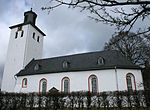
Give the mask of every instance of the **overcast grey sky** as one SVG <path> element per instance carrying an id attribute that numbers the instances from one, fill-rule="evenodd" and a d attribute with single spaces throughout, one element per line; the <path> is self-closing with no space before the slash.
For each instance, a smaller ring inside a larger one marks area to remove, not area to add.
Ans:
<path id="1" fill-rule="evenodd" d="M 0 82 L 1 82 L 4 65 L 6 59 L 7 49 L 9 41 L 10 31 L 9 26 L 15 25 L 23 22 L 24 16 L 24 12 L 30 10 L 32 4 L 33 10 L 37 13 L 38 17 L 37 18 L 36 25 L 47 35 L 44 39 L 43 58 L 66 55 L 78 53 L 80 53 L 92 51 L 99 51 L 103 49 L 104 43 L 108 41 L 111 37 L 115 30 L 115 29 L 107 25 L 105 25 L 101 23 L 97 23 L 94 21 L 89 19 L 87 16 L 86 12 L 82 12 L 82 13 L 77 9 L 69 9 L 65 7 L 60 7 L 57 9 L 48 14 L 48 12 L 46 11 L 42 11 L 41 8 L 43 6 L 47 6 L 49 2 L 47 1 L 49 0 L 0 0 L 0 28 L 1 26 L 0 33 Z"/>

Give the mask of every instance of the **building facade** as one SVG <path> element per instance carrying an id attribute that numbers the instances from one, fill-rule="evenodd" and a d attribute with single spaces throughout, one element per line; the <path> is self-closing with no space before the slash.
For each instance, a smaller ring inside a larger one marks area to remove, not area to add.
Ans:
<path id="1" fill-rule="evenodd" d="M 141 85 L 143 81 L 142 82 L 142 77 L 140 68 L 130 62 L 122 55 L 117 51 L 99 51 L 97 52 L 92 52 L 66 56 L 51 58 L 45 59 L 33 60 L 22 70 L 17 74 L 16 73 L 17 79 L 17 80 L 15 92 L 47 92 L 53 88 L 53 87 L 62 92 L 84 91 L 98 92 L 109 91 L 116 91 L 137 90 L 142 90 L 143 88 Z M 25 81 L 27 83 L 24 83 L 24 79 Z"/>
<path id="2" fill-rule="evenodd" d="M 138 86 L 143 83 L 141 71 L 139 67 L 133 64 L 124 57 L 120 52 L 116 51 L 101 51 L 86 53 L 58 57 L 43 59 L 41 59 L 42 57 L 43 40 L 45 35 L 35 24 L 37 15 L 32 10 L 24 13 L 24 23 L 13 26 L 10 27 L 11 31 L 10 39 L 5 67 L 3 76 L 2 87 L 2 91 L 11 92 L 22 92 L 26 93 L 33 92 L 47 92 L 53 88 L 56 88 L 58 91 L 63 92 L 83 91 L 98 92 L 109 91 L 142 90 L 144 86 Z"/>
<path id="3" fill-rule="evenodd" d="M 142 78 L 140 70 L 128 69 L 116 69 L 117 73 L 115 72 L 115 69 L 112 69 L 108 70 L 97 70 L 91 71 L 71 72 L 66 72 L 56 73 L 37 75 L 32 75 L 22 76 L 18 77 L 16 86 L 15 91 L 16 92 L 26 92 L 24 93 L 33 92 L 48 92 L 51 88 L 55 87 L 60 92 L 64 92 L 83 91 L 99 92 L 108 91 L 125 91 L 129 88 L 133 90 L 141 90 L 144 88 L 142 87 L 138 87 L 138 86 L 142 81 L 141 77 Z M 133 86 L 129 87 L 130 82 L 127 82 L 128 79 L 127 78 L 128 75 L 131 76 L 131 85 Z M 25 84 L 24 82 L 25 78 L 27 82 Z M 94 77 L 95 79 L 95 84 L 94 81 Z M 116 75 L 116 73 L 117 74 L 117 78 Z M 45 80 L 45 85 L 44 83 Z"/>

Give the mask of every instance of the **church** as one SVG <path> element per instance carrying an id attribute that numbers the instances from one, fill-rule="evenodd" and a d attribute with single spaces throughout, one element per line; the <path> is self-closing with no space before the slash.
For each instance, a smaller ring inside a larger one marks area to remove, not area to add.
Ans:
<path id="1" fill-rule="evenodd" d="M 100 51 L 70 55 L 50 58 L 42 59 L 43 43 L 44 38 L 46 35 L 36 26 L 36 22 L 37 14 L 31 10 L 24 13 L 24 22 L 10 27 L 11 31 L 9 43 L 2 81 L 2 86 L 1 90 L 7 92 L 27 93 L 34 92 L 47 92 L 53 88 L 57 89 L 60 92 L 64 92 L 68 93 L 78 91 L 102 92 L 105 91 L 123 91 L 138 90 L 142 90 L 145 88 L 142 86 L 140 86 L 143 82 L 141 71 L 140 67 L 137 66 L 132 63 L 124 56 L 119 52 L 114 50 L 110 51 Z"/>

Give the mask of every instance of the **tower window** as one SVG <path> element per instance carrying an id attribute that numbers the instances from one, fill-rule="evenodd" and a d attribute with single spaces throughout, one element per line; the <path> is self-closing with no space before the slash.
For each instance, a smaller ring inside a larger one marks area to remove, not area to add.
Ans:
<path id="1" fill-rule="evenodd" d="M 38 35 L 37 42 L 40 42 L 40 37 Z"/>
<path id="2" fill-rule="evenodd" d="M 16 32 L 15 36 L 15 40 L 18 36 L 18 32 Z"/>
<path id="3" fill-rule="evenodd" d="M 23 37 L 24 31 L 22 29 L 21 36 L 22 37 Z"/>
<path id="4" fill-rule="evenodd" d="M 35 33 L 33 33 L 33 39 L 35 39 Z"/>
<path id="5" fill-rule="evenodd" d="M 27 78 L 24 78 L 22 81 L 22 88 L 26 88 L 27 86 Z"/>

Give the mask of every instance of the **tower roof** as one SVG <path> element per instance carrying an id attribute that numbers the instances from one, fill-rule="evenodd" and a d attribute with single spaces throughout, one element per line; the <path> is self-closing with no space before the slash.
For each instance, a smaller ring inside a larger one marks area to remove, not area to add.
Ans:
<path id="1" fill-rule="evenodd" d="M 8 27 L 11 29 L 25 25 L 31 24 L 34 28 L 44 36 L 47 36 L 35 25 L 36 21 L 37 15 L 36 13 L 32 11 L 32 7 L 31 10 L 24 13 L 24 22 L 23 23 L 12 26 Z"/>
<path id="2" fill-rule="evenodd" d="M 37 14 L 36 13 L 32 11 L 32 7 L 31 10 L 24 13 L 24 23 L 30 23 L 34 25 L 35 25 L 36 20 L 37 16 Z"/>
<path id="3" fill-rule="evenodd" d="M 27 14 L 34 14 L 32 15 L 36 16 L 38 15 L 36 13 L 32 11 L 32 7 L 30 11 L 28 11 L 24 12 L 24 16 Z"/>

